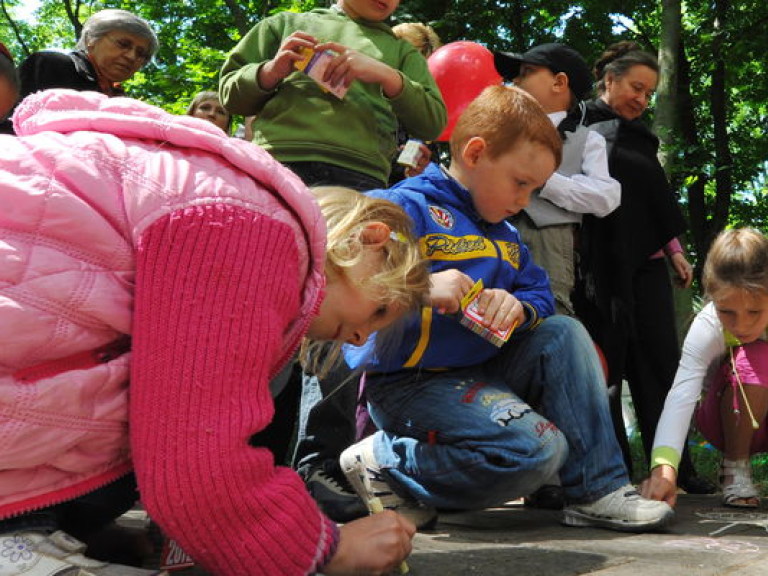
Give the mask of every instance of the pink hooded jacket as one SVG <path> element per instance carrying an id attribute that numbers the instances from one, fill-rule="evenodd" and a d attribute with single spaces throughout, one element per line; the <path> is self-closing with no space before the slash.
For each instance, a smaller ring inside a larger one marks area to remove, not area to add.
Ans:
<path id="1" fill-rule="evenodd" d="M 13 118 L 18 138 L 0 136 L 0 519 L 51 505 L 96 489 L 135 468 L 143 502 L 154 519 L 198 561 L 216 574 L 305 574 L 316 570 L 333 552 L 338 528 L 321 514 L 294 471 L 275 467 L 269 450 L 249 447 L 248 438 L 268 424 L 274 412 L 268 382 L 293 354 L 321 302 L 324 284 L 325 224 L 315 201 L 299 179 L 254 145 L 228 137 L 209 122 L 165 112 L 129 98 L 109 98 L 98 93 L 54 90 L 31 95 L 18 108 Z"/>

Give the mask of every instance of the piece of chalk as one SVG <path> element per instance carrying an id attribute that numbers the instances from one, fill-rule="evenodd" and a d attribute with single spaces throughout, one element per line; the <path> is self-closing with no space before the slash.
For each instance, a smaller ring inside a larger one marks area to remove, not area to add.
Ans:
<path id="1" fill-rule="evenodd" d="M 368 508 L 371 513 L 374 514 L 384 511 L 384 507 L 379 497 L 374 497 L 368 500 Z M 399 570 L 400 574 L 405 574 L 409 572 L 409 568 L 406 562 L 404 560 L 400 565 Z"/>

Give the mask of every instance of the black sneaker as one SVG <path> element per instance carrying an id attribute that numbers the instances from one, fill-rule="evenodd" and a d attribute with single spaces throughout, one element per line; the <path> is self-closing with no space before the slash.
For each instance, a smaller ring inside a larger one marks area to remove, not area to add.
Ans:
<path id="1" fill-rule="evenodd" d="M 524 505 L 527 507 L 550 510 L 562 510 L 564 506 L 564 494 L 562 486 L 558 485 L 547 485 L 545 484 L 533 493 L 524 498 Z"/>
<path id="2" fill-rule="evenodd" d="M 367 507 L 347 482 L 346 478 L 340 475 L 338 479 L 327 471 L 324 466 L 318 466 L 311 469 L 305 476 L 305 483 L 308 490 L 323 512 L 332 520 L 339 523 L 345 523 L 368 515 Z"/>

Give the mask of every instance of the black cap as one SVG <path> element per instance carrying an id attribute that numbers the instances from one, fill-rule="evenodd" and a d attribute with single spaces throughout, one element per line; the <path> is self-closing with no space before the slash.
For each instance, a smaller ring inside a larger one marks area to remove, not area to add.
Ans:
<path id="1" fill-rule="evenodd" d="M 511 80 L 518 76 L 521 65 L 523 63 L 546 67 L 556 74 L 561 72 L 567 75 L 571 89 L 579 100 L 587 98 L 592 90 L 593 78 L 588 65 L 580 54 L 565 44 L 549 43 L 536 46 L 522 54 L 506 52 L 494 52 L 494 60 L 496 69 L 505 80 Z"/>

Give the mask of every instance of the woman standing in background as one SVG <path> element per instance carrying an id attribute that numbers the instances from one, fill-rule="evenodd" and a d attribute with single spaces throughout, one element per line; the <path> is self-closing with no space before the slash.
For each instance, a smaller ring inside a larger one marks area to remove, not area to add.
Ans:
<path id="1" fill-rule="evenodd" d="M 693 275 L 678 238 L 687 228 L 677 198 L 657 157 L 659 141 L 642 120 L 658 84 L 660 70 L 656 58 L 633 42 L 620 42 L 609 47 L 595 64 L 598 97 L 587 103 L 584 124 L 593 125 L 605 136 L 610 148 L 609 172 L 622 185 L 621 206 L 605 218 L 585 217 L 581 238 L 581 277 L 575 298 L 576 311 L 605 355 L 609 370 L 608 383 L 614 424 L 630 472 L 632 465 L 621 410 L 621 389 L 623 379 L 628 381 L 646 455 L 650 459 L 652 443 L 665 398 L 673 381 L 679 358 L 679 351 L 672 286 L 667 266 L 668 260 L 681 287 L 690 287 Z M 698 492 L 704 487 L 686 485 L 695 474 L 686 450 L 681 463 L 681 486 Z"/>

